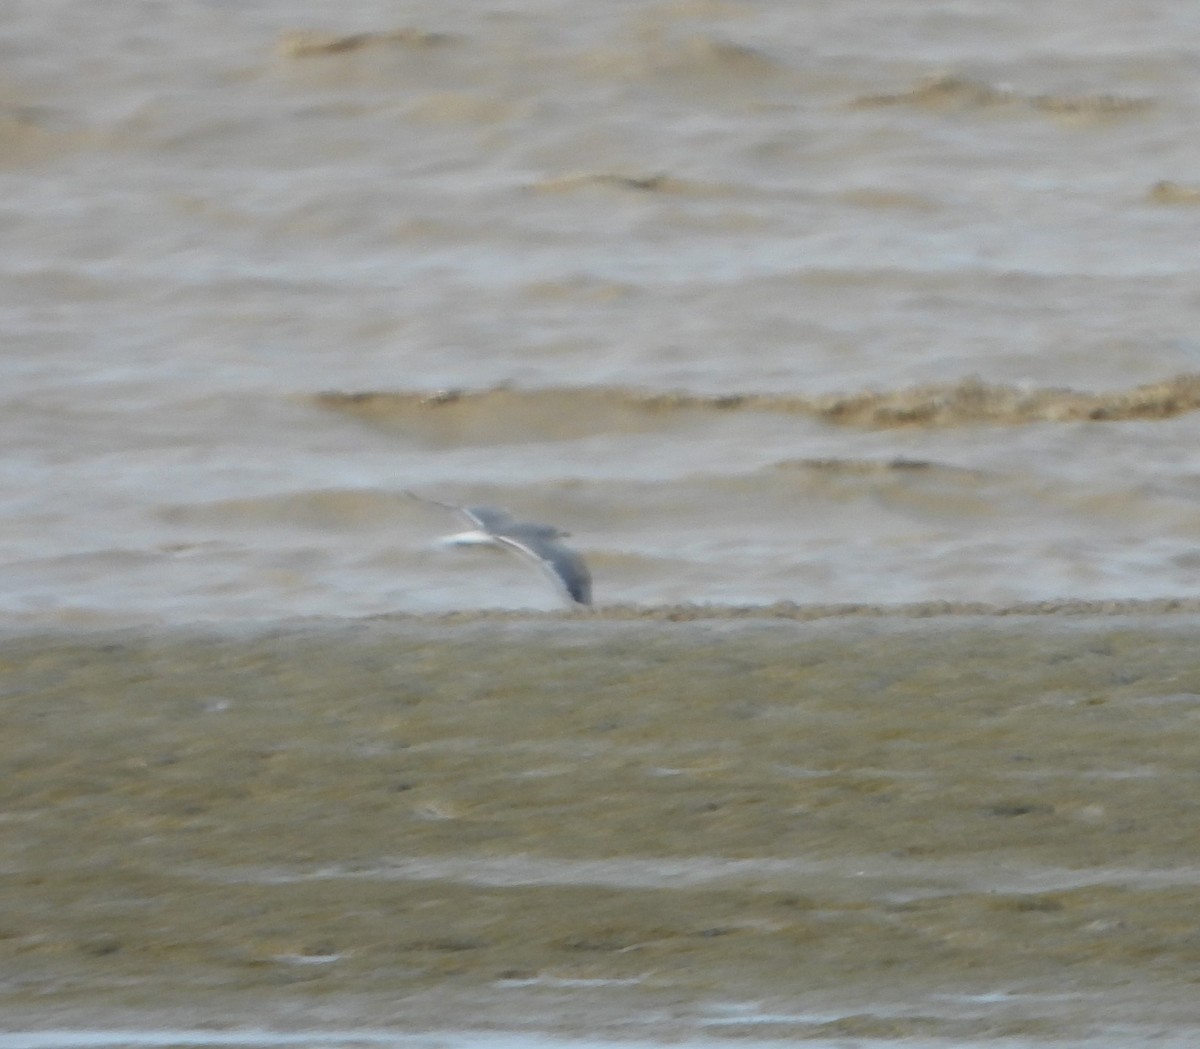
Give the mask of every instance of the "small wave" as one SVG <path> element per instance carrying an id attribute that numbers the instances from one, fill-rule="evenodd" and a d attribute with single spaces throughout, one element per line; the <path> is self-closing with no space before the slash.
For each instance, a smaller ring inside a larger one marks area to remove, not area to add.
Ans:
<path id="1" fill-rule="evenodd" d="M 768 483 L 778 483 L 778 474 L 783 473 L 828 483 L 844 482 L 851 485 L 859 481 L 865 482 L 878 491 L 890 490 L 894 484 L 920 479 L 925 482 L 920 486 L 930 507 L 936 503 L 930 487 L 934 486 L 945 492 L 977 488 L 980 482 L 997 479 L 983 471 L 931 460 L 898 457 L 886 459 L 803 458 L 779 460 L 755 474 L 770 479 Z"/>
<path id="2" fill-rule="evenodd" d="M 763 51 L 727 40 L 701 35 L 693 35 L 678 43 L 669 53 L 671 65 L 697 72 L 760 76 L 777 74 L 786 68 L 783 64 Z"/>
<path id="3" fill-rule="evenodd" d="M 1096 394 L 1065 389 L 1023 389 L 974 379 L 888 391 L 810 397 L 753 393 L 720 395 L 645 392 L 616 387 L 522 390 L 500 387 L 483 390 L 324 392 L 312 396 L 313 403 L 322 408 L 346 412 L 380 427 L 414 431 L 430 439 L 455 442 L 572 439 L 600 432 L 648 432 L 697 416 L 744 411 L 803 415 L 838 425 L 865 429 L 940 428 L 978 424 L 1014 425 L 1047 422 L 1163 420 L 1200 409 L 1200 375 L 1191 374 L 1120 391 Z"/>
<path id="4" fill-rule="evenodd" d="M 1200 409 L 1200 375 L 1185 375 L 1123 391 L 1092 393 L 1063 389 L 1024 390 L 1006 385 L 991 385 L 972 379 L 947 387 L 936 386 L 846 399 L 828 407 L 827 415 L 848 417 L 844 421 L 856 420 L 864 410 L 869 425 L 887 425 L 893 420 L 901 426 L 910 421 L 932 425 L 950 425 L 975 422 L 1013 423 L 1147 420 L 1166 419 Z"/>
<path id="5" fill-rule="evenodd" d="M 96 136 L 72 126 L 62 115 L 36 106 L 0 106 L 0 168 L 38 162 L 96 144 Z"/>
<path id="6" fill-rule="evenodd" d="M 1200 203 L 1200 186 L 1194 185 L 1186 185 L 1171 181 L 1164 180 L 1154 184 L 1147 192 L 1147 200 L 1152 203 L 1173 205 L 1184 204 L 1194 205 Z"/>
<path id="7" fill-rule="evenodd" d="M 762 50 L 707 34 L 691 34 L 681 38 L 655 27 L 649 29 L 636 44 L 593 51 L 585 57 L 585 64 L 596 74 L 623 78 L 663 78 L 668 81 L 678 78 L 730 83 L 760 83 L 787 75 L 788 65 Z"/>
<path id="8" fill-rule="evenodd" d="M 991 385 L 973 378 L 951 385 L 935 385 L 904 390 L 825 398 L 815 402 L 820 416 L 828 421 L 871 428 L 916 426 L 941 427 L 978 423 L 1014 424 L 1044 422 L 1156 420 L 1167 419 L 1200 408 L 1200 375 L 1186 375 L 1124 391 L 1094 394 L 1064 389 L 1025 390 L 1005 385 Z"/>
<path id="9" fill-rule="evenodd" d="M 930 471 L 936 468 L 949 469 L 931 461 L 901 458 L 889 460 L 856 460 L 832 458 L 783 460 L 773 465 L 776 470 L 800 470 L 836 474 L 870 475 L 900 471 Z"/>
<path id="10" fill-rule="evenodd" d="M 427 31 L 409 27 L 392 30 L 343 34 L 306 30 L 289 31 L 281 35 L 276 45 L 277 55 L 287 59 L 301 59 L 319 56 L 341 55 L 379 47 L 429 48 L 454 43 L 458 38 L 451 34 Z"/>
<path id="11" fill-rule="evenodd" d="M 646 395 L 619 388 L 516 390 L 502 387 L 479 391 L 447 390 L 433 393 L 376 391 L 359 393 L 327 392 L 315 395 L 315 403 L 323 408 L 346 412 L 379 427 L 404 431 L 419 438 L 448 443 L 492 443 L 575 439 L 597 433 L 623 432 L 628 433 L 652 432 L 682 422 L 688 414 L 709 412 L 713 406 L 711 399 L 678 394 Z"/>
<path id="12" fill-rule="evenodd" d="M 1090 95 L 1029 94 L 952 74 L 944 74 L 922 79 L 907 91 L 861 96 L 851 101 L 852 108 L 873 108 L 900 105 L 952 110 L 967 110 L 997 107 L 1013 107 L 1059 115 L 1094 117 L 1120 116 L 1147 109 L 1154 104 L 1150 99 L 1125 97 L 1106 94 Z"/>
<path id="13" fill-rule="evenodd" d="M 640 175 L 630 175 L 611 172 L 582 172 L 547 178 L 531 184 L 528 188 L 539 192 L 556 193 L 572 192 L 593 188 L 684 194 L 705 191 L 703 186 L 664 174 Z"/>

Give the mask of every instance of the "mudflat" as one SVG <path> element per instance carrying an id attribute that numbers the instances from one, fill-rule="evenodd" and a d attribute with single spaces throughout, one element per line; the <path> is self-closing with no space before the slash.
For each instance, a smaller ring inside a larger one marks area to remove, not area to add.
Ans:
<path id="1" fill-rule="evenodd" d="M 756 615 L 513 615 L 300 622 L 256 627 L 12 634 L 0 642 L 3 858 L 0 871 L 0 1027 L 158 1023 L 483 1027 L 614 1034 L 929 1037 L 1134 1038 L 1199 1026 L 1200 670 L 1196 614 L 1094 609 L 1070 615 L 877 615 L 811 619 Z"/>

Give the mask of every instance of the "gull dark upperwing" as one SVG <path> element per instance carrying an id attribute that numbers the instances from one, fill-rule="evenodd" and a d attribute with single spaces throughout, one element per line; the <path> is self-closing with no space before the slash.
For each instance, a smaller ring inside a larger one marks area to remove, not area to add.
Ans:
<path id="1" fill-rule="evenodd" d="M 538 565 L 565 593 L 575 603 L 587 606 L 591 605 L 591 576 L 582 557 L 576 552 L 556 541 L 561 532 L 548 526 L 515 524 L 496 534 L 497 542 L 533 559 Z"/>
<path id="2" fill-rule="evenodd" d="M 581 555 L 557 541 L 570 534 L 554 526 L 538 523 L 517 521 L 509 512 L 498 508 L 485 506 L 461 507 L 420 496 L 410 491 L 409 496 L 453 512 L 492 540 L 496 545 L 510 549 L 529 559 L 548 576 L 560 591 L 572 602 L 586 606 L 591 605 L 591 575 Z"/>

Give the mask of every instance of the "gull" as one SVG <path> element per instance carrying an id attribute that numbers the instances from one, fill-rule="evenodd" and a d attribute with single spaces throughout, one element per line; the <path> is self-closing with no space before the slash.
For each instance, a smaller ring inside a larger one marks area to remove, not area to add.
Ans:
<path id="1" fill-rule="evenodd" d="M 454 545 L 488 545 L 515 551 L 533 563 L 549 577 L 563 596 L 576 605 L 591 606 L 591 575 L 581 556 L 557 541 L 571 534 L 552 525 L 518 521 L 508 512 L 498 508 L 483 506 L 464 507 L 438 501 L 406 491 L 410 497 L 455 513 L 466 523 L 473 526 L 470 530 L 444 537 L 443 542 Z"/>

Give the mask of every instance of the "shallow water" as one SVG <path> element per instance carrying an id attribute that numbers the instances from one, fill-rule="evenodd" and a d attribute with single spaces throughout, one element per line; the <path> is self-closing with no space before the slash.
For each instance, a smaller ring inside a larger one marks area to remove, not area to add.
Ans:
<path id="1" fill-rule="evenodd" d="M 754 1036 L 844 1045 L 950 1040 L 950 1044 L 1137 1045 L 1195 1035 L 1196 782 L 1195 737 L 1200 710 L 1195 611 L 1134 615 L 1093 608 L 1086 614 L 852 615 L 795 621 L 786 609 L 673 621 L 648 615 L 417 617 L 244 628 L 13 634 L 0 647 L 7 699 L 0 713 L 5 754 L 1 1028 L 107 1032 L 209 1029 L 236 1039 L 252 1031 L 444 1031 L 451 1046 L 463 1028 L 650 1041 Z"/>
<path id="2" fill-rule="evenodd" d="M 579 9 L 530 2 L 307 5 L 210 1 L 144 13 L 141 4 L 12 0 L 0 14 L 0 165 L 4 355 L 0 393 L 0 618 L 20 624 L 164 622 L 555 605 L 539 575 L 483 553 L 458 558 L 429 547 L 445 523 L 401 503 L 403 487 L 452 501 L 493 502 L 568 527 L 594 564 L 600 603 L 1107 599 L 1185 596 L 1200 587 L 1194 260 L 1200 102 L 1187 40 L 1194 19 L 1178 4 L 1057 3 L 1051 16 L 974 1 L 920 8 L 877 0 L 826 8 L 692 0 Z"/>

